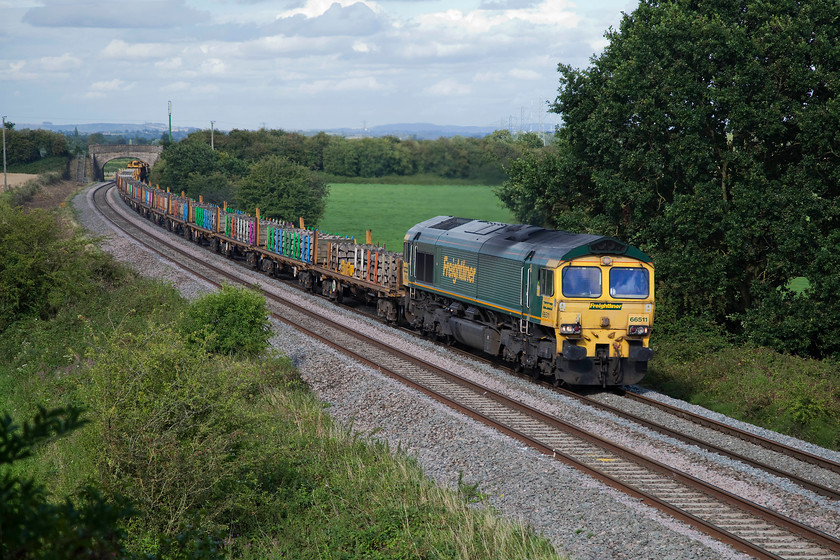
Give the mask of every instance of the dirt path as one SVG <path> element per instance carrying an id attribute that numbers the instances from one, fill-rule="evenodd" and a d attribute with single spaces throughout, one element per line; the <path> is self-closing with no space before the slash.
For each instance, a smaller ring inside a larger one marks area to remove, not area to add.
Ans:
<path id="1" fill-rule="evenodd" d="M 32 199 L 23 206 L 28 208 L 37 208 L 48 209 L 57 208 L 69 198 L 81 185 L 73 181 L 63 181 L 44 186 L 34 195 Z"/>
<path id="2" fill-rule="evenodd" d="M 81 186 L 74 181 L 62 181 L 42 186 L 30 201 L 26 202 L 23 206 L 29 208 L 35 208 L 50 209 L 59 207 L 72 194 Z M 8 187 L 12 188 L 21 186 L 27 182 L 38 178 L 38 174 L 14 173 L 7 173 L 6 178 Z M 0 172 L 0 191 L 3 190 L 2 175 Z"/>
<path id="3" fill-rule="evenodd" d="M 38 176 L 37 174 L 17 173 L 7 173 L 6 177 L 6 181 L 9 188 L 15 187 L 19 186 L 32 179 L 36 179 Z"/>

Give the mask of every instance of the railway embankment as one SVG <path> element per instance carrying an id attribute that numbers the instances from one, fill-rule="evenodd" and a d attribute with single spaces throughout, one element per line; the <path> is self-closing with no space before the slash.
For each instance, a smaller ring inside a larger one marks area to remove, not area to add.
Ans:
<path id="1" fill-rule="evenodd" d="M 44 493 L 12 492 L 1 506 L 0 556 L 41 555 L 70 558 L 68 551 L 97 556 L 131 553 L 156 557 L 216 558 L 316 557 L 325 550 L 343 556 L 482 558 L 514 557 L 558 558 L 551 545 L 528 529 L 477 505 L 479 495 L 467 483 L 448 490 L 433 485 L 414 460 L 392 450 L 383 441 L 368 442 L 331 419 L 322 401 L 307 390 L 291 360 L 274 354 L 233 355 L 213 349 L 222 325 L 250 323 L 230 316 L 184 332 L 183 319 L 199 306 L 213 306 L 206 285 L 182 296 L 173 284 L 190 284 L 170 268 L 156 280 L 143 278 L 92 248 L 87 237 L 64 229 L 66 221 L 40 210 L 22 211 L 1 206 L 0 249 L 3 253 L 0 298 L 3 308 L 0 343 L 0 409 L 19 425 L 36 417 L 38 405 L 51 409 L 81 406 L 85 426 L 63 421 L 30 424 L 62 427 L 63 437 L 37 441 L 39 447 L 31 457 L 0 465 L 0 473 L 22 489 L 30 482 Z M 111 237 L 104 247 L 146 274 L 162 264 L 156 257 Z M 253 308 L 245 291 L 222 305 L 234 314 Z M 92 225 L 83 214 L 80 219 L 96 233 L 106 233 Z M 22 434 L 5 423 L 6 433 Z M 117 495 L 130 499 L 129 510 Z"/>
<path id="2" fill-rule="evenodd" d="M 581 474 L 557 469 L 552 459 L 546 464 L 503 436 L 466 422 L 460 427 L 461 420 L 442 409 L 416 400 L 410 391 L 399 391 L 379 374 L 352 367 L 352 362 L 329 353 L 290 326 L 275 342 L 292 356 L 307 381 L 316 387 L 320 398 L 329 403 L 331 411 L 361 431 L 389 441 L 391 446 L 412 450 L 428 473 L 445 485 L 461 480 L 474 487 L 496 508 L 523 518 L 577 558 L 627 557 L 664 558 L 691 556 L 701 558 L 738 557 L 700 534 L 680 531 L 680 524 L 672 525 L 640 504 L 627 503 Z M 167 236 L 129 210 L 121 219 L 138 223 L 128 226 L 143 236 L 152 235 L 151 247 L 167 247 L 164 257 L 205 277 L 202 265 L 194 270 L 188 261 L 219 261 L 221 267 L 228 268 L 247 285 L 259 284 L 274 294 L 275 281 L 228 266 L 229 260 L 209 255 L 207 251 L 178 237 L 174 246 L 168 243 Z M 769 486 L 760 476 L 750 483 L 748 493 L 766 504 L 785 504 L 786 513 L 836 534 L 833 520 L 838 514 L 805 491 L 801 496 L 769 480 Z M 743 494 L 742 473 L 731 473 L 720 478 L 715 473 L 733 468 L 713 453 L 702 457 L 669 445 L 660 450 L 672 465 L 700 474 Z M 570 417 L 579 422 L 593 413 L 567 403 L 559 403 L 554 396 L 534 397 L 539 407 L 550 407 L 552 413 Z M 510 384 L 511 376 L 504 373 L 486 374 L 473 364 L 461 369 L 473 376 L 498 378 L 495 383 Z M 637 433 L 623 444 L 634 448 L 660 445 Z M 307 305 L 331 316 L 337 312 L 316 298 Z M 596 433 L 602 433 L 609 424 L 597 415 L 589 421 Z M 439 354 L 448 356 L 451 352 L 431 346 L 419 351 L 423 354 Z M 639 538 L 628 537 L 628 527 L 637 527 Z M 572 502 L 578 509 L 563 508 Z M 393 338 L 383 332 L 375 336 Z M 594 529 L 584 533 L 583 526 Z M 608 463 L 610 458 L 598 455 Z"/>

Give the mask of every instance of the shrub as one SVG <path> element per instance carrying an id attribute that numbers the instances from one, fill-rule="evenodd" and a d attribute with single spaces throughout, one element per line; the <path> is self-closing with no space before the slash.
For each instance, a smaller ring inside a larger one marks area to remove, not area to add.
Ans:
<path id="1" fill-rule="evenodd" d="M 181 331 L 189 342 L 203 346 L 207 351 L 222 354 L 257 355 L 265 351 L 271 333 L 268 322 L 265 299 L 255 291 L 224 285 L 220 291 L 206 295 L 189 305 L 184 315 L 181 326 Z"/>
<path id="2" fill-rule="evenodd" d="M 256 364 L 208 354 L 201 349 L 186 344 L 168 327 L 152 326 L 145 332 L 137 334 L 118 330 L 94 340 L 94 348 L 88 355 L 91 365 L 86 375 L 79 376 L 79 398 L 83 398 L 95 419 L 80 446 L 95 458 L 102 487 L 126 495 L 141 513 L 130 528 L 132 546 L 146 546 L 145 552 L 160 553 L 160 544 L 181 534 L 204 535 L 212 541 L 221 531 L 227 531 L 256 507 L 254 485 L 255 455 L 261 447 L 254 440 L 254 424 L 261 414 L 254 405 L 268 386 L 283 384 L 290 367 L 268 357 Z"/>
<path id="3" fill-rule="evenodd" d="M 35 558 L 97 558 L 116 557 L 121 551 L 120 540 L 123 534 L 119 524 L 132 515 L 133 510 L 123 498 L 107 499 L 93 487 L 84 486 L 77 493 L 75 502 L 68 498 L 63 503 L 55 504 L 48 501 L 45 490 L 32 479 L 13 475 L 8 469 L 15 463 L 28 458 L 36 447 L 54 437 L 63 435 L 75 430 L 85 423 L 80 417 L 80 409 L 72 408 L 48 410 L 41 408 L 31 423 L 25 422 L 21 430 L 7 414 L 0 421 L 0 557 L 24 559 Z"/>
<path id="4" fill-rule="evenodd" d="M 94 289 L 94 285 L 90 280 L 96 277 L 103 261 L 100 253 L 88 250 L 89 240 L 78 231 L 68 232 L 57 216 L 38 210 L 31 211 L 12 208 L 0 203 L 0 334 L 12 323 L 25 317 L 50 318 L 64 304 L 88 290 Z"/>

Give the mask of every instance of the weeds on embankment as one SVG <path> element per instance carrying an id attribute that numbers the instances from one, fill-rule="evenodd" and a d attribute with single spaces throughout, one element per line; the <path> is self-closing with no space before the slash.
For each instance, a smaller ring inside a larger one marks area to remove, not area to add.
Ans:
<path id="1" fill-rule="evenodd" d="M 662 340 L 653 339 L 655 357 L 641 385 L 750 423 L 805 440 L 830 449 L 840 450 L 840 363 L 830 360 L 816 360 L 781 354 L 769 349 L 744 345 L 734 346 L 715 334 L 693 331 L 680 336 L 671 335 Z"/>

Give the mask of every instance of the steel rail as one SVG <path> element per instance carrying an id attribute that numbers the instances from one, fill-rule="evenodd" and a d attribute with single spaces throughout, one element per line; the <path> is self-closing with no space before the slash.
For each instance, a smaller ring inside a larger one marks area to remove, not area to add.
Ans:
<path id="1" fill-rule="evenodd" d="M 692 422 L 760 446 L 770 450 L 833 472 L 840 474 L 840 463 L 813 454 L 803 450 L 799 450 L 767 438 L 709 418 L 704 417 L 657 400 L 633 392 L 627 391 L 624 396 L 631 399 L 659 409 Z M 840 498 L 837 491 L 833 491 L 835 499 Z"/>
<path id="2" fill-rule="evenodd" d="M 698 437 L 686 434 L 662 424 L 625 411 L 613 406 L 563 388 L 555 388 L 555 390 L 566 396 L 633 422 L 688 444 L 696 446 L 765 471 L 781 478 L 785 478 L 803 487 L 816 493 L 840 501 L 840 491 L 812 481 L 801 476 L 706 441 Z M 790 453 L 784 455 L 799 459 L 796 450 L 790 449 Z M 745 442 L 753 442 L 745 437 L 747 433 L 743 432 Z M 682 410 L 675 407 L 670 407 L 676 410 Z M 647 399 L 643 403 L 650 404 Z M 693 417 L 697 416 L 689 412 Z M 671 413 L 670 409 L 665 411 Z"/>

